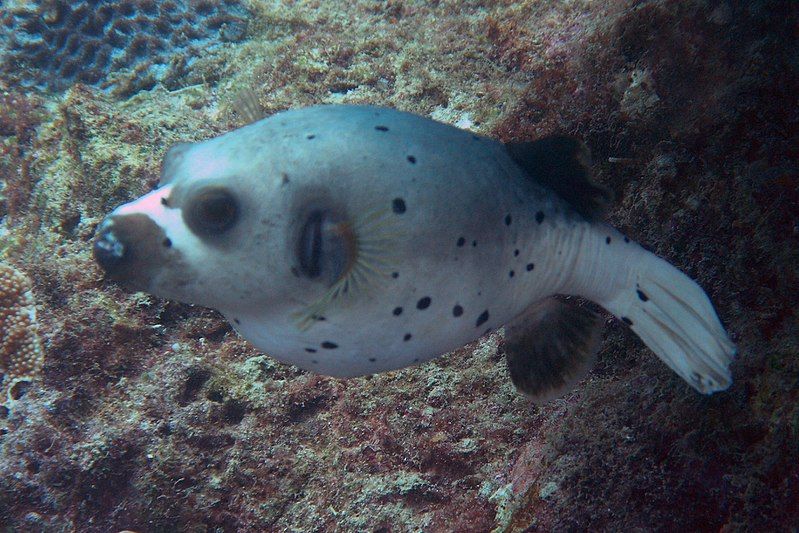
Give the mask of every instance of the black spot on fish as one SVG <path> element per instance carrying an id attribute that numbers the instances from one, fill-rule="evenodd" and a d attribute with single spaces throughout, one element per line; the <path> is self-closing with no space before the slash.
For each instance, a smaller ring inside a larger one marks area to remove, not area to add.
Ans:
<path id="1" fill-rule="evenodd" d="M 462 247 L 465 243 L 465 238 L 463 237 L 459 237 L 456 243 L 456 244 L 458 247 Z"/>
<path id="2" fill-rule="evenodd" d="M 316 353 L 317 351 L 316 349 L 312 348 L 305 348 L 305 351 L 309 353 Z"/>
<path id="3" fill-rule="evenodd" d="M 544 213 L 542 211 L 538 211 L 535 216 L 536 222 L 540 225 L 543 221 L 545 217 Z"/>
<path id="4" fill-rule="evenodd" d="M 485 310 L 477 319 L 475 327 L 479 327 L 485 323 L 489 318 L 489 314 L 488 310 Z"/>
<path id="5" fill-rule="evenodd" d="M 314 134 L 310 134 L 306 136 L 306 138 L 307 140 L 311 140 L 315 138 L 316 136 Z"/>
<path id="6" fill-rule="evenodd" d="M 426 297 L 421 298 L 417 303 L 417 309 L 422 310 L 423 310 L 429 307 L 431 303 L 431 298 L 426 296 Z"/>
<path id="7" fill-rule="evenodd" d="M 629 238 L 625 236 L 624 238 L 624 242 L 627 243 L 631 242 L 630 241 L 630 239 Z"/>
<path id="8" fill-rule="evenodd" d="M 477 246 L 477 242 L 478 241 L 474 240 L 472 242 L 472 247 L 476 247 Z"/>
<path id="9" fill-rule="evenodd" d="M 608 246 L 611 242 L 611 237 L 609 236 L 607 236 L 605 241 Z"/>
<path id="10" fill-rule="evenodd" d="M 240 321 L 238 318 L 234 318 L 234 323 L 238 325 L 240 325 L 241 322 Z"/>
<path id="11" fill-rule="evenodd" d="M 321 344 L 322 348 L 329 349 L 334 349 L 338 348 L 338 344 L 329 341 L 325 341 Z"/>
<path id="12" fill-rule="evenodd" d="M 645 302 L 649 300 L 648 296 L 643 292 L 640 290 L 638 290 L 636 291 L 638 296 L 641 301 Z"/>
<path id="13" fill-rule="evenodd" d="M 169 248 L 172 246 L 172 242 L 171 239 L 167 238 L 165 238 L 162 242 L 163 246 Z"/>
<path id="14" fill-rule="evenodd" d="M 393 314 L 394 316 L 398 316 L 402 314 L 403 310 L 403 308 L 401 307 L 395 307 L 393 310 Z"/>
<path id="15" fill-rule="evenodd" d="M 505 217 L 504 222 L 506 226 L 510 226 L 512 222 L 512 216 L 509 214 L 508 213 Z"/>
<path id="16" fill-rule="evenodd" d="M 376 362 L 376 358 L 372 357 L 371 356 L 368 360 L 371 362 Z"/>
<path id="17" fill-rule="evenodd" d="M 397 214 L 401 214 L 405 213 L 406 209 L 406 204 L 402 198 L 395 198 L 392 202 L 392 210 Z"/>
<path id="18" fill-rule="evenodd" d="M 627 317 L 621 317 L 622 321 L 629 326 L 632 326 L 633 324 L 632 320 L 631 320 Z"/>
<path id="19" fill-rule="evenodd" d="M 406 333 L 403 338 L 403 341 L 407 342 L 408 341 L 412 338 L 412 335 L 410 333 Z"/>
<path id="20" fill-rule="evenodd" d="M 533 263 L 529 263 L 526 265 L 526 269 L 528 272 L 533 270 L 534 269 L 534 265 Z"/>
<path id="21" fill-rule="evenodd" d="M 420 359 L 419 358 L 415 358 L 414 357 L 413 362 L 419 362 Z"/>
<path id="22" fill-rule="evenodd" d="M 392 272 L 391 277 L 395 279 L 397 279 L 399 277 L 399 273 L 397 272 Z"/>
<path id="23" fill-rule="evenodd" d="M 164 206 L 169 207 L 169 205 L 168 201 L 166 197 L 162 197 L 160 201 L 160 203 Z"/>
<path id="24" fill-rule="evenodd" d="M 473 140 L 478 141 L 480 140 L 480 137 L 476 135 L 474 135 L 472 136 Z"/>
<path id="25" fill-rule="evenodd" d="M 290 179 L 289 177 L 286 173 L 282 173 L 281 176 L 281 185 L 284 186 L 290 183 Z"/>
<path id="26" fill-rule="evenodd" d="M 463 314 L 463 310 L 462 306 L 456 304 L 453 308 L 453 316 L 458 317 L 459 317 Z"/>
<path id="27" fill-rule="evenodd" d="M 389 128 L 385 126 L 379 125 L 374 127 L 375 130 L 385 132 L 389 130 Z"/>
<path id="28" fill-rule="evenodd" d="M 512 270 L 510 271 L 509 272 L 509 277 L 512 278 L 515 276 L 515 272 L 516 271 Z"/>
<path id="29" fill-rule="evenodd" d="M 416 159 L 414 156 L 410 155 L 408 157 L 407 155 L 407 159 L 411 164 L 415 164 L 416 163 Z"/>
<path id="30" fill-rule="evenodd" d="M 520 250 L 516 249 L 514 251 L 514 257 L 518 257 L 519 253 L 520 255 Z"/>

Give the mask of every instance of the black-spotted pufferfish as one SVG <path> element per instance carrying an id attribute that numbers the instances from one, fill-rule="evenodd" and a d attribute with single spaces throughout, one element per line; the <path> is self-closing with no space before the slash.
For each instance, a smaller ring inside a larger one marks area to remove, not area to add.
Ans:
<path id="1" fill-rule="evenodd" d="M 554 295 L 578 295 L 595 302 L 626 323 L 661 359 L 695 389 L 707 394 L 727 388 L 731 382 L 729 365 L 736 351 L 703 290 L 684 274 L 600 220 L 607 192 L 590 181 L 584 145 L 567 137 L 552 137 L 529 143 L 507 144 L 406 112 L 369 106 L 327 105 L 282 112 L 205 142 L 179 144 L 167 152 L 158 189 L 114 210 L 99 227 L 94 247 L 95 259 L 111 278 L 154 295 L 218 309 L 240 334 L 269 355 L 312 372 L 339 377 L 358 376 L 397 369 L 420 363 L 459 347 L 505 325 L 505 351 L 512 380 L 518 389 L 538 400 L 554 397 L 572 386 L 589 369 L 601 338 L 601 321 L 593 312 Z"/>

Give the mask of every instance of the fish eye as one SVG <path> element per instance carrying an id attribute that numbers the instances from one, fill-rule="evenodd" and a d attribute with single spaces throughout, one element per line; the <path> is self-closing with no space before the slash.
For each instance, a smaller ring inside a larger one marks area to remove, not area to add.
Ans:
<path id="1" fill-rule="evenodd" d="M 236 199 L 226 188 L 215 186 L 203 188 L 190 198 L 183 212 L 184 221 L 192 232 L 201 237 L 206 237 L 219 235 L 231 229 L 239 219 L 239 205 Z"/>

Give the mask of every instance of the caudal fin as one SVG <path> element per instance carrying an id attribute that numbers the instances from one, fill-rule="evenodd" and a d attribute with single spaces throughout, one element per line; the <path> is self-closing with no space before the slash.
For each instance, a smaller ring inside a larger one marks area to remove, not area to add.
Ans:
<path id="1" fill-rule="evenodd" d="M 635 286 L 619 292 L 611 301 L 602 303 L 606 308 L 624 321 L 646 344 L 655 354 L 699 392 L 707 394 L 727 389 L 732 381 L 729 366 L 736 352 L 736 348 L 725 331 L 708 297 L 698 284 L 663 259 L 647 252 L 636 267 Z"/>

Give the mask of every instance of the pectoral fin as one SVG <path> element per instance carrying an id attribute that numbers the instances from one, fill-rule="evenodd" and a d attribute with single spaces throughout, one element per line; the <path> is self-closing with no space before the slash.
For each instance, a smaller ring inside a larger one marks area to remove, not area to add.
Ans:
<path id="1" fill-rule="evenodd" d="M 602 324 L 600 317 L 590 310 L 556 298 L 548 298 L 531 306 L 506 326 L 505 343 L 506 358 L 512 381 L 518 390 L 539 403 L 558 397 L 572 388 L 592 367 L 601 338 Z"/>

